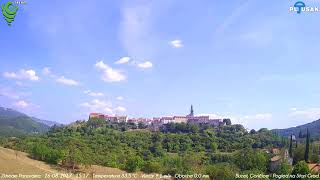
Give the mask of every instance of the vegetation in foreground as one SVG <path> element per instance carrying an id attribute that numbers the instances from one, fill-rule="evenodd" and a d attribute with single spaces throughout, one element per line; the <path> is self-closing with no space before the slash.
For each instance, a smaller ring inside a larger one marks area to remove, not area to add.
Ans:
<path id="1" fill-rule="evenodd" d="M 92 119 L 86 122 L 79 121 L 69 126 L 61 127 L 53 126 L 46 135 L 40 135 L 28 136 L 21 138 L 0 139 L 2 146 L 27 152 L 35 159 L 47 162 L 53 164 L 57 164 L 72 169 L 77 169 L 95 164 L 110 167 L 120 168 L 129 172 L 142 171 L 146 173 L 179 174 L 191 174 L 196 173 L 207 174 L 216 179 L 234 179 L 236 174 L 248 174 L 252 173 L 257 174 L 265 174 L 272 173 L 269 168 L 269 161 L 272 155 L 265 152 L 265 149 L 276 147 L 285 149 L 290 143 L 287 139 L 276 135 L 266 129 L 262 129 L 258 131 L 253 130 L 249 132 L 240 125 L 231 125 L 215 128 L 207 126 L 200 126 L 188 124 L 169 124 L 160 131 L 154 132 L 144 129 L 137 129 L 133 124 L 110 124 L 102 120 L 96 119 Z M 296 165 L 293 170 L 293 173 L 300 172 L 306 166 L 300 161 L 305 158 L 302 152 L 302 159 L 299 155 L 302 145 L 297 146 L 292 150 L 295 157 Z M 291 173 L 291 166 L 284 161 L 274 172 L 285 174 Z"/>

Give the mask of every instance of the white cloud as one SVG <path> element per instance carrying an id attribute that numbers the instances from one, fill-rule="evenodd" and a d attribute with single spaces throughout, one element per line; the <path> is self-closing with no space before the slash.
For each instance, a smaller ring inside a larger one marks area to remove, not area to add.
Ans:
<path id="1" fill-rule="evenodd" d="M 15 84 L 18 86 L 22 87 L 26 87 L 27 85 L 24 83 L 20 81 L 17 81 Z"/>
<path id="2" fill-rule="evenodd" d="M 182 41 L 180 40 L 174 40 L 169 43 L 175 48 L 179 48 L 183 47 Z"/>
<path id="3" fill-rule="evenodd" d="M 84 93 L 90 96 L 95 97 L 100 97 L 104 96 L 104 94 L 100 92 L 92 92 L 91 90 L 87 90 L 85 91 L 84 92 Z"/>
<path id="4" fill-rule="evenodd" d="M 289 109 L 292 111 L 297 111 L 297 108 L 293 107 Z"/>
<path id="5" fill-rule="evenodd" d="M 93 99 L 92 101 L 88 102 L 81 103 L 80 106 L 87 109 L 90 112 L 96 112 L 103 113 L 111 115 L 115 115 L 115 113 L 121 113 L 126 112 L 127 109 L 126 108 L 121 106 L 113 107 L 111 102 L 99 99 Z"/>
<path id="6" fill-rule="evenodd" d="M 110 67 L 102 61 L 100 61 L 95 64 L 95 67 L 103 71 L 103 73 L 101 77 L 103 81 L 108 82 L 119 82 L 125 80 L 126 80 L 126 76 L 120 71 L 112 68 Z"/>
<path id="7" fill-rule="evenodd" d="M 221 115 L 220 115 L 217 113 L 204 113 L 202 114 L 198 114 L 195 116 L 209 116 L 211 120 L 212 119 L 219 119 L 228 118 L 226 117 L 225 117 Z"/>
<path id="8" fill-rule="evenodd" d="M 0 91 L 0 96 L 4 96 L 12 99 L 19 99 L 20 97 L 20 95 L 18 93 L 14 92 L 7 88 L 1 88 Z"/>
<path id="9" fill-rule="evenodd" d="M 144 61 L 146 62 L 138 63 L 137 65 L 138 67 L 143 69 L 152 68 L 153 66 L 153 64 L 149 61 Z"/>
<path id="10" fill-rule="evenodd" d="M 258 125 L 262 123 L 265 123 L 272 120 L 273 115 L 270 113 L 260 113 L 249 115 L 225 115 L 227 114 L 222 115 L 219 113 L 210 113 L 208 114 L 197 114 L 200 115 L 205 115 L 210 116 L 211 119 L 222 119 L 227 118 L 231 119 L 232 123 L 235 124 L 240 124 L 244 126 L 245 128 L 252 127 L 256 127 L 256 125 Z"/>
<path id="11" fill-rule="evenodd" d="M 63 76 L 60 77 L 56 79 L 57 82 L 62 84 L 72 86 L 76 86 L 80 84 L 76 81 L 71 79 L 66 78 Z"/>
<path id="12" fill-rule="evenodd" d="M 38 81 L 40 78 L 37 76 L 35 71 L 31 69 L 27 70 L 22 69 L 17 72 L 5 72 L 3 75 L 4 77 L 13 79 L 17 79 L 21 80 L 25 79 L 33 81 Z"/>
<path id="13" fill-rule="evenodd" d="M 126 108 L 121 106 L 119 106 L 115 108 L 114 111 L 120 113 L 122 113 L 126 111 Z"/>
<path id="14" fill-rule="evenodd" d="M 113 114 L 112 105 L 111 103 L 103 100 L 95 99 L 90 102 L 86 102 L 79 105 L 86 108 L 92 112 L 98 112 L 102 113 Z"/>
<path id="15" fill-rule="evenodd" d="M 272 114 L 270 113 L 259 113 L 261 114 L 248 115 L 244 116 L 243 119 L 248 121 L 255 120 L 268 120 L 272 118 Z"/>
<path id="16" fill-rule="evenodd" d="M 117 62 L 116 60 L 115 64 L 123 64 L 127 63 L 132 59 L 129 57 L 124 57 L 120 58 Z"/>
<path id="17" fill-rule="evenodd" d="M 288 116 L 292 118 L 307 120 L 316 120 L 320 118 L 320 108 L 310 108 L 302 110 L 298 110 L 297 108 L 292 108 L 291 111 Z"/>
<path id="18" fill-rule="evenodd" d="M 125 99 L 123 98 L 125 97 L 120 96 L 119 95 L 116 99 L 120 101 Z"/>
<path id="19" fill-rule="evenodd" d="M 19 108 L 27 108 L 29 105 L 29 103 L 25 102 L 27 101 L 21 100 L 16 102 L 15 101 L 14 106 L 15 106 Z"/>
<path id="20" fill-rule="evenodd" d="M 46 67 L 42 69 L 42 73 L 45 75 L 50 75 L 51 73 L 50 68 Z"/>
<path id="21" fill-rule="evenodd" d="M 260 127 L 260 128 L 264 126 L 260 124 L 268 124 L 268 121 L 271 122 L 273 117 L 274 116 L 270 113 L 259 113 L 257 114 L 241 116 L 237 116 L 233 117 L 237 123 L 241 124 L 245 127 L 249 127 L 254 128 Z"/>
<path id="22" fill-rule="evenodd" d="M 217 33 L 219 33 L 223 32 L 237 20 L 245 11 L 247 11 L 251 2 L 251 0 L 248 0 L 242 4 L 238 6 L 237 7 L 237 8 L 233 10 L 231 14 L 226 18 L 225 19 L 221 25 L 220 24 L 216 30 Z"/>

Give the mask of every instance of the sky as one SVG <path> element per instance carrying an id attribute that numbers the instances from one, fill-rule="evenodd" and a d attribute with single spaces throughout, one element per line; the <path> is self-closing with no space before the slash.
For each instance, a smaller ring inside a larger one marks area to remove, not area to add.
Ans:
<path id="1" fill-rule="evenodd" d="M 298 14 L 288 10 L 296 2 L 291 0 L 277 1 L 231 0 L 227 1 L 217 0 L 190 1 L 178 0 L 138 0 L 117 1 L 111 0 L 86 0 L 54 1 L 26 0 L 24 5 L 19 5 L 19 9 L 12 25 L 8 26 L 2 17 L 0 21 L 0 106 L 12 108 L 36 117 L 62 123 L 69 123 L 81 119 L 87 119 L 90 112 L 98 112 L 110 114 L 127 115 L 131 117 L 157 117 L 171 115 L 187 115 L 192 103 L 196 115 L 209 114 L 211 118 L 231 118 L 233 123 L 240 123 L 249 129 L 270 128 L 287 128 L 320 119 L 320 68 L 319 55 L 320 43 L 319 12 Z M 320 6 L 320 1 L 308 0 L 305 5 Z M 0 0 L 1 5 L 7 1 Z"/>

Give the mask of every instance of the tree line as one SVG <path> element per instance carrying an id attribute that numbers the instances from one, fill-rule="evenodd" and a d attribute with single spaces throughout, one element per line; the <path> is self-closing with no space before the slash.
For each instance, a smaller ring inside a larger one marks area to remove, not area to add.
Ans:
<path id="1" fill-rule="evenodd" d="M 147 173 L 178 174 L 183 174 L 200 173 L 207 174 L 216 179 L 233 179 L 236 173 L 246 173 L 250 172 L 269 173 L 268 165 L 271 155 L 265 152 L 263 149 L 274 147 L 282 148 L 288 146 L 289 140 L 279 136 L 266 129 L 262 129 L 248 132 L 242 125 L 228 125 L 220 127 L 202 126 L 183 123 L 176 124 L 172 123 L 167 125 L 164 129 L 154 132 L 143 128 L 133 129 L 130 124 L 112 124 L 105 121 L 91 119 L 88 121 L 79 121 L 69 126 L 59 127 L 55 126 L 51 128 L 47 134 L 28 136 L 22 138 L 9 140 L 7 139 L 0 141 L 3 146 L 27 152 L 35 159 L 58 165 L 72 169 L 79 169 L 87 167 L 93 164 L 98 165 L 117 168 L 125 170 L 129 172 L 142 171 Z"/>

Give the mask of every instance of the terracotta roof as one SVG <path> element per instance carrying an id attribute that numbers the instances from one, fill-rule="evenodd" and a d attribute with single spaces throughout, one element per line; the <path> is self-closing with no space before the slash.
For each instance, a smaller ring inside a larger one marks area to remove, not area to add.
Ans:
<path id="1" fill-rule="evenodd" d="M 310 170 L 316 172 L 320 172 L 320 165 L 316 163 L 309 163 L 308 166 Z"/>
<path id="2" fill-rule="evenodd" d="M 281 159 L 281 156 L 275 156 L 271 158 L 270 161 L 275 162 L 273 161 L 277 161 Z"/>
<path id="3" fill-rule="evenodd" d="M 279 154 L 280 153 L 280 149 L 276 148 L 272 148 L 271 151 L 273 154 Z"/>
<path id="4" fill-rule="evenodd" d="M 90 113 L 90 115 L 99 115 L 101 113 Z"/>

